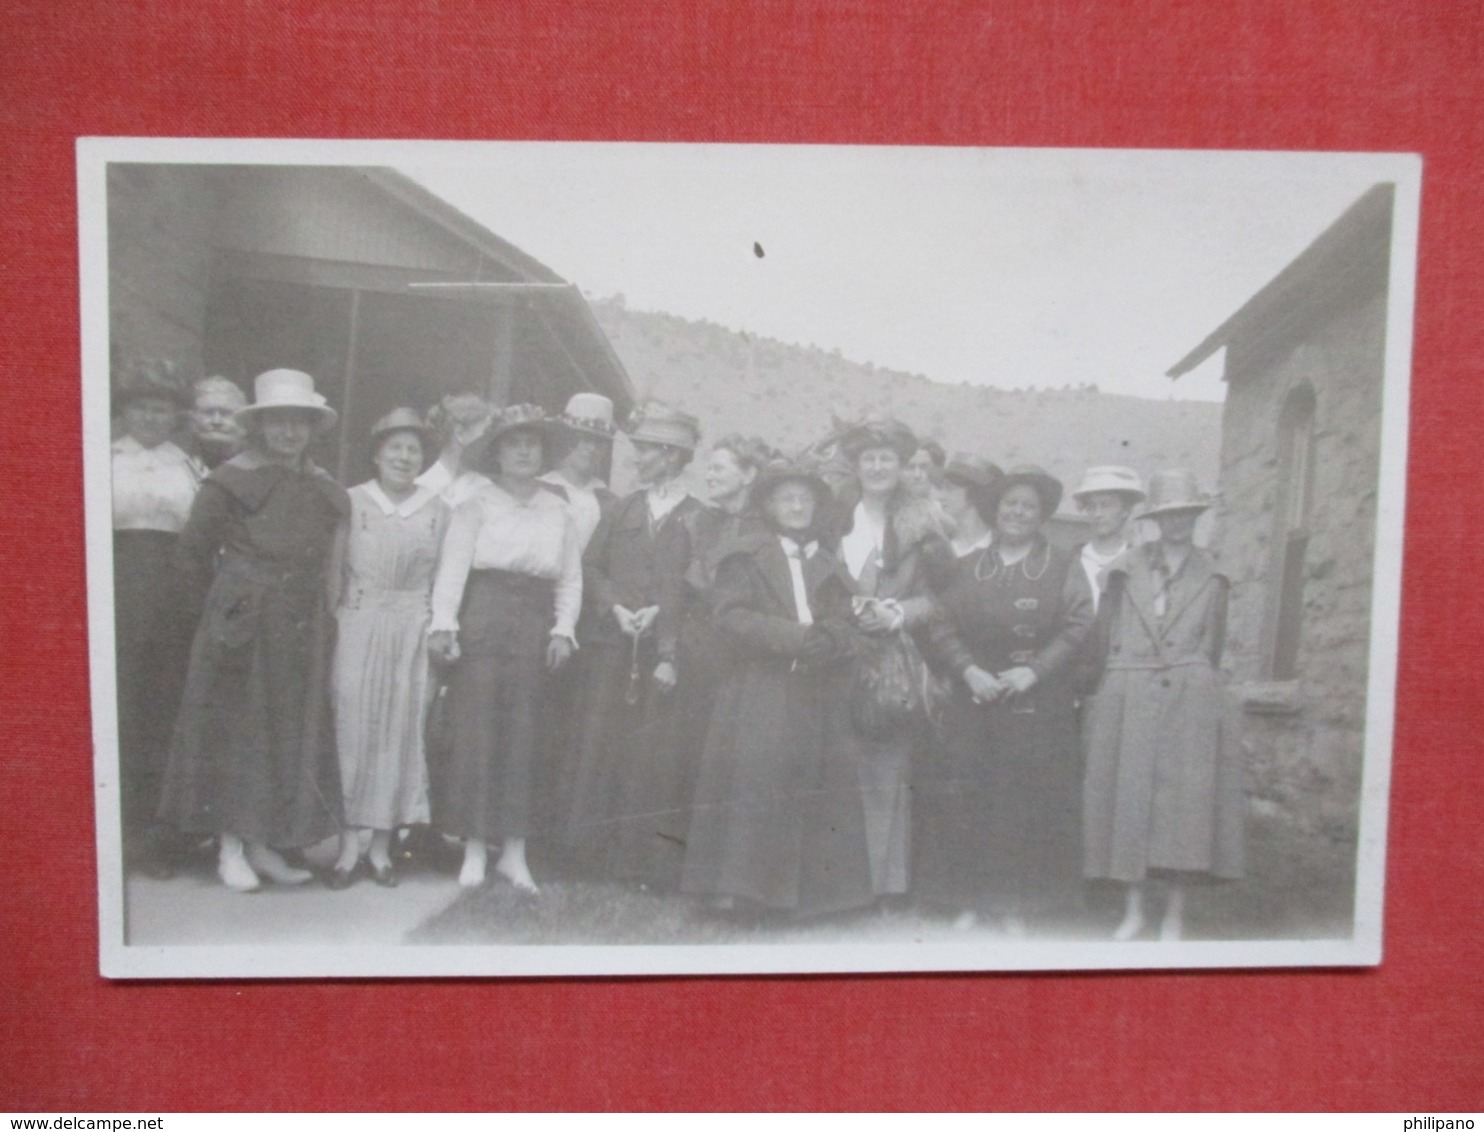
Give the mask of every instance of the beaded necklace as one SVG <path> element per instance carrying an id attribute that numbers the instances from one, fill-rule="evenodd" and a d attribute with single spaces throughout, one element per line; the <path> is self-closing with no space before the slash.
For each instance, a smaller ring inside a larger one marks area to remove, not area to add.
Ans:
<path id="1" fill-rule="evenodd" d="M 1014 565 L 1005 566 L 998 551 L 991 547 L 982 551 L 975 564 L 974 573 L 976 580 L 983 582 L 1000 578 L 1006 582 L 1011 581 L 1017 566 L 1025 580 L 1033 582 L 1038 581 L 1044 574 L 1049 565 L 1049 543 L 1042 543 L 1042 561 L 1038 570 L 1033 575 L 1027 567 L 1034 554 L 1034 549 Z M 991 567 L 987 574 L 983 572 L 983 564 L 987 559 L 991 561 Z"/>

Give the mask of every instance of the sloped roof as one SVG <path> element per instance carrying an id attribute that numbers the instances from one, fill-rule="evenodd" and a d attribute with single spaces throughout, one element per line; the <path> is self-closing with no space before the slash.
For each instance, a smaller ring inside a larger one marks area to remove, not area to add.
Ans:
<path id="1" fill-rule="evenodd" d="M 1256 348 L 1292 340 L 1319 313 L 1338 306 L 1352 296 L 1384 287 L 1388 276 L 1394 194 L 1394 184 L 1380 183 L 1368 190 L 1271 281 L 1166 373 L 1174 380 L 1198 366 L 1221 348 L 1238 341 Z"/>

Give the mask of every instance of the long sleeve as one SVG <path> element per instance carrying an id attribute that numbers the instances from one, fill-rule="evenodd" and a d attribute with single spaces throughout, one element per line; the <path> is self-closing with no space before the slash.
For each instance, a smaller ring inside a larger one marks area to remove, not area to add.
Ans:
<path id="1" fill-rule="evenodd" d="M 1229 594 L 1229 583 L 1223 575 L 1215 575 L 1211 582 L 1218 588 L 1210 603 L 1206 630 L 1207 654 L 1213 668 L 1220 670 L 1223 655 L 1227 625 Z"/>
<path id="2" fill-rule="evenodd" d="M 622 505 L 618 504 L 604 510 L 583 555 L 582 562 L 583 582 L 588 604 L 598 618 L 606 618 L 617 601 L 616 593 L 608 574 L 609 547 L 616 515 Z"/>
<path id="3" fill-rule="evenodd" d="M 581 610 L 584 575 L 580 547 L 580 534 L 576 520 L 569 510 L 564 509 L 561 514 L 564 530 L 561 571 L 555 586 L 555 623 L 551 633 L 552 637 L 562 637 L 575 642 L 575 626 Z"/>
<path id="4" fill-rule="evenodd" d="M 212 579 L 216 558 L 224 543 L 231 520 L 231 494 L 209 478 L 203 483 L 192 504 L 186 523 L 181 532 L 176 552 L 177 565 L 183 576 L 198 595 L 204 595 Z"/>
<path id="5" fill-rule="evenodd" d="M 933 614 L 916 637 L 926 658 L 935 663 L 935 667 L 961 677 L 975 662 L 973 655 L 964 643 L 956 627 L 945 609 L 935 606 Z"/>
<path id="6" fill-rule="evenodd" d="M 759 585 L 749 558 L 741 554 L 728 557 L 719 567 L 715 589 L 715 618 L 719 629 L 753 652 L 797 658 L 802 653 L 808 628 L 792 619 L 757 610 Z"/>
<path id="7" fill-rule="evenodd" d="M 1036 674 L 1038 679 L 1042 679 L 1061 670 L 1075 658 L 1091 633 L 1094 625 L 1093 600 L 1085 573 L 1077 563 L 1072 563 L 1068 570 L 1061 598 L 1061 622 L 1057 632 L 1037 653 L 1029 666 Z"/>
<path id="8" fill-rule="evenodd" d="M 482 518 L 481 508 L 477 499 L 469 499 L 456 508 L 444 539 L 431 599 L 431 616 L 429 631 L 457 631 L 459 611 L 473 558 Z"/>
<path id="9" fill-rule="evenodd" d="M 655 623 L 656 642 L 659 656 L 666 661 L 675 661 L 681 623 L 694 596 L 686 579 L 687 570 L 693 557 L 700 552 L 702 512 L 696 511 L 669 525 L 656 556 L 658 588 L 658 610 Z"/>

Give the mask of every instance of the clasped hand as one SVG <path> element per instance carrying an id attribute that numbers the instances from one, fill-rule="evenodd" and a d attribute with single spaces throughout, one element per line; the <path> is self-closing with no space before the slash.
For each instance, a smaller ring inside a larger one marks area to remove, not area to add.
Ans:
<path id="1" fill-rule="evenodd" d="M 977 702 L 994 703 L 1007 696 L 1026 692 L 1037 683 L 1036 672 L 1027 666 L 1018 666 L 994 675 L 977 666 L 972 666 L 964 672 L 963 678 L 973 697 Z"/>
<path id="2" fill-rule="evenodd" d="M 633 612 L 622 605 L 616 605 L 611 609 L 621 632 L 632 637 L 642 637 L 650 631 L 658 613 L 658 606 L 652 605 Z"/>

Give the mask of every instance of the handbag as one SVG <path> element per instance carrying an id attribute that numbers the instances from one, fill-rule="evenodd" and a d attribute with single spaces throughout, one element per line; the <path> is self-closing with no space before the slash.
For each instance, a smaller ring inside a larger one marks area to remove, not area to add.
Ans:
<path id="1" fill-rule="evenodd" d="M 865 739 L 882 740 L 893 738 L 925 722 L 936 724 L 950 690 L 947 684 L 930 671 L 912 637 L 902 629 L 890 633 L 865 636 L 858 640 L 849 695 L 849 714 L 854 730 Z"/>

